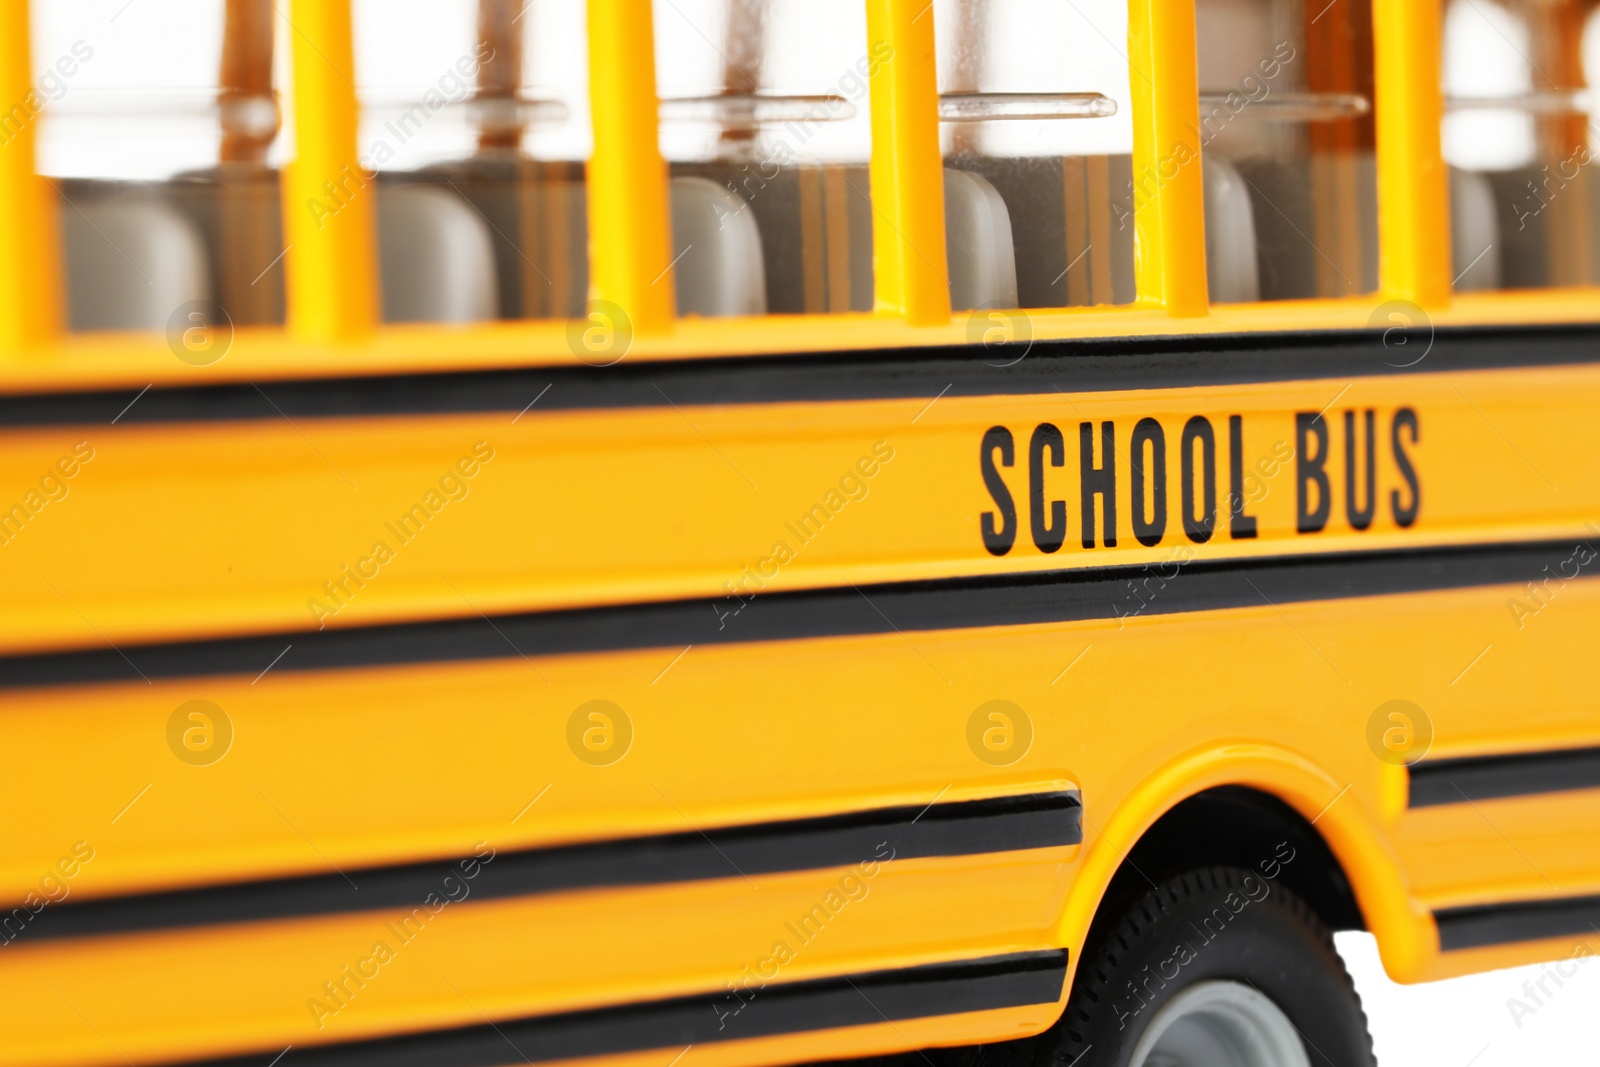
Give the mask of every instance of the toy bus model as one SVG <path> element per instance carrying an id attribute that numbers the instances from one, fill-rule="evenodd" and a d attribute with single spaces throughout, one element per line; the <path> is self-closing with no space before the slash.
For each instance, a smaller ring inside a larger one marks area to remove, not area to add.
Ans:
<path id="1" fill-rule="evenodd" d="M 943 1065 L 1371 1065 L 1372 1043 L 1331 931 L 1370 930 L 1390 976 L 1408 983 L 1593 953 L 1600 930 L 1600 715 L 1588 662 L 1599 623 L 1600 451 L 1600 189 L 1588 148 L 1600 33 L 1592 0 L 215 0 L 0 2 L 0 808 L 0 1064 L 488 1065 L 569 1061 L 612 1067 L 739 1067 L 902 1056 Z"/>

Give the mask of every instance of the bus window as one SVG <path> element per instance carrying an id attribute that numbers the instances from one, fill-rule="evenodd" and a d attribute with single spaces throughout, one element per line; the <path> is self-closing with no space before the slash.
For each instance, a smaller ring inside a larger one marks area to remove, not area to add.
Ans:
<path id="1" fill-rule="evenodd" d="M 1378 260 L 1371 3 L 1320 0 L 1196 0 L 1201 140 L 1208 230 L 1208 273 L 1212 299 L 1220 302 L 1351 296 L 1376 289 Z"/>
<path id="2" fill-rule="evenodd" d="M 658 0 L 654 9 L 658 85 L 661 102 L 660 144 L 669 168 L 678 313 L 703 316 L 869 311 L 873 308 L 872 223 L 868 167 L 871 146 L 865 6 L 858 0 Z"/>
<path id="3" fill-rule="evenodd" d="M 586 5 L 566 0 L 357 0 L 353 4 L 357 83 L 363 108 L 359 149 L 363 168 L 377 174 L 377 238 L 384 321 L 468 323 L 487 320 L 568 317 L 581 314 L 587 291 L 587 237 L 584 163 L 591 147 L 587 101 Z"/>
<path id="4" fill-rule="evenodd" d="M 1577 0 L 1532 3 L 1515 0 L 1459 0 L 1446 6 L 1443 30 L 1443 75 L 1446 111 L 1442 133 L 1444 156 L 1451 169 L 1453 259 L 1457 290 L 1510 289 L 1592 284 L 1600 279 L 1595 249 L 1600 219 L 1600 188 L 1590 168 L 1588 74 L 1597 74 L 1595 61 L 1585 62 L 1585 40 L 1595 44 L 1594 4 Z"/>
<path id="5" fill-rule="evenodd" d="M 284 152 L 278 93 L 282 33 L 269 0 L 167 0 L 161 4 L 129 6 L 111 17 L 105 5 L 79 0 L 54 0 L 31 7 L 36 82 L 42 102 L 38 132 L 38 166 L 59 191 L 68 323 L 73 330 L 162 330 L 192 305 L 220 306 L 235 325 L 282 323 L 284 315 L 283 244 L 278 175 Z"/>
<path id="6" fill-rule="evenodd" d="M 1130 92 L 1126 0 L 1087 0 L 1072 5 L 1029 0 L 937 0 L 933 5 L 938 54 L 942 148 L 944 153 L 947 248 L 953 307 L 959 310 L 1010 307 L 1034 308 L 1129 303 L 1134 299 Z"/>

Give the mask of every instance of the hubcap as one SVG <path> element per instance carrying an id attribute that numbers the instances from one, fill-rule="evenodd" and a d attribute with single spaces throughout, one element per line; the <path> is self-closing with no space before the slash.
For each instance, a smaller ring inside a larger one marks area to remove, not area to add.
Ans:
<path id="1" fill-rule="evenodd" d="M 1160 1009 L 1139 1041 L 1129 1062 L 1129 1067 L 1310 1067 L 1309 1060 L 1293 1022 L 1268 998 L 1246 984 L 1230 981 L 1207 981 L 1185 989 Z"/>

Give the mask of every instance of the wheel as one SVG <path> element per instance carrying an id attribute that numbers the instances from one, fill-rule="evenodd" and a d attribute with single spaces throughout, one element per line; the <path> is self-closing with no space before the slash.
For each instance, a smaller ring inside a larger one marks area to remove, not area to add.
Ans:
<path id="1" fill-rule="evenodd" d="M 952 1067 L 1375 1067 L 1370 1038 L 1357 994 L 1325 926 L 1302 900 L 1278 883 L 1235 867 L 1192 870 L 1153 888 L 1117 914 L 1097 922 L 1089 937 L 1063 1017 L 1049 1030 L 1034 1038 L 949 1052 L 943 1060 Z"/>

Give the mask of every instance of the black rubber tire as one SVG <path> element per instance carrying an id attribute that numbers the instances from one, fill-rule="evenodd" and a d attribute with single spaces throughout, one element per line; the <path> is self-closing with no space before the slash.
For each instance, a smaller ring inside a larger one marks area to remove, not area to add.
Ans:
<path id="1" fill-rule="evenodd" d="M 1125 1067 L 1146 1026 L 1165 1003 L 1182 990 L 1202 981 L 1226 979 L 1248 984 L 1273 1001 L 1299 1031 L 1313 1067 L 1375 1067 L 1370 1036 L 1358 996 L 1326 927 L 1305 903 L 1279 883 L 1234 867 L 1213 867 L 1186 872 L 1150 890 L 1117 915 L 1096 923 L 1086 946 L 1063 1017 L 1051 1029 L 1034 1038 L 949 1051 L 939 1058 L 948 1067 Z M 1189 947 L 1188 959 L 1178 963 L 1181 945 Z M 1215 915 L 1218 908 L 1228 917 L 1225 924 Z"/>

